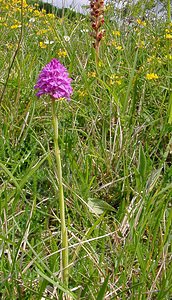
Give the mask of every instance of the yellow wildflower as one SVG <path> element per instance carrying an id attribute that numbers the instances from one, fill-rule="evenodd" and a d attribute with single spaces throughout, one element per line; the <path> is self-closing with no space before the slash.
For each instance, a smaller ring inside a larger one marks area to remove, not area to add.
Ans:
<path id="1" fill-rule="evenodd" d="M 15 24 L 9 27 L 12 29 L 15 29 L 21 27 L 21 24 Z"/>
<path id="2" fill-rule="evenodd" d="M 36 34 L 39 35 L 43 35 L 47 33 L 49 31 L 46 29 L 41 29 L 37 31 Z"/>
<path id="3" fill-rule="evenodd" d="M 67 51 L 65 50 L 59 49 L 58 53 L 56 54 L 60 57 L 66 57 L 67 55 Z"/>
<path id="4" fill-rule="evenodd" d="M 141 20 L 142 19 L 137 19 L 137 23 L 142 26 L 144 26 L 142 27 L 146 26 L 146 22 Z"/>
<path id="5" fill-rule="evenodd" d="M 27 8 L 28 6 L 27 2 L 24 0 L 23 3 L 23 8 Z M 21 4 L 21 1 L 18 2 Z"/>
<path id="6" fill-rule="evenodd" d="M 153 61 L 155 59 L 155 55 L 150 56 L 148 59 L 147 57 L 147 62 L 149 63 Z"/>
<path id="7" fill-rule="evenodd" d="M 168 39 L 172 39 L 172 34 L 168 33 L 166 33 L 165 38 Z"/>
<path id="8" fill-rule="evenodd" d="M 110 85 L 113 85 L 115 82 L 117 85 L 121 85 L 122 83 L 123 82 L 119 79 L 120 80 L 115 80 L 114 82 L 110 80 Z"/>
<path id="9" fill-rule="evenodd" d="M 155 73 L 147 73 L 146 75 L 146 79 L 149 80 L 157 79 L 160 77 Z"/>
<path id="10" fill-rule="evenodd" d="M 102 61 L 99 61 L 98 64 L 99 67 L 102 67 L 103 66 Z"/>
<path id="11" fill-rule="evenodd" d="M 119 45 L 115 47 L 117 49 L 115 50 L 121 51 L 119 50 L 123 50 L 122 46 Z"/>
<path id="12" fill-rule="evenodd" d="M 108 44 L 114 46 L 118 45 L 117 44 L 117 42 L 115 40 L 111 40 Z"/>
<path id="13" fill-rule="evenodd" d="M 167 59 L 172 60 L 172 55 L 170 54 L 169 54 L 164 57 Z"/>
<path id="14" fill-rule="evenodd" d="M 96 72 L 88 72 L 88 77 L 90 78 L 93 77 L 91 78 L 96 78 Z"/>
<path id="15" fill-rule="evenodd" d="M 121 36 L 120 31 L 115 30 L 117 31 L 112 31 L 112 34 L 116 36 L 120 36 L 120 34 Z"/>
<path id="16" fill-rule="evenodd" d="M 118 79 L 119 77 L 119 75 L 115 74 L 113 74 L 109 77 L 112 79 Z"/>
<path id="17" fill-rule="evenodd" d="M 6 49 L 11 49 L 15 46 L 11 43 L 7 43 L 4 45 L 8 48 Z"/>
<path id="18" fill-rule="evenodd" d="M 52 19 L 56 18 L 55 17 L 55 15 L 51 13 L 46 14 L 46 17 Z"/>
<path id="19" fill-rule="evenodd" d="M 144 48 L 145 44 L 145 42 L 143 41 L 139 41 L 137 44 L 138 48 Z"/>
<path id="20" fill-rule="evenodd" d="M 40 43 L 39 41 L 39 44 L 40 48 L 44 49 L 48 46 L 46 45 L 41 41 Z"/>
<path id="21" fill-rule="evenodd" d="M 28 7 L 28 12 L 33 12 L 33 8 L 32 7 Z"/>
<path id="22" fill-rule="evenodd" d="M 39 17 L 41 14 L 42 13 L 38 10 L 35 10 L 34 9 L 33 14 L 35 17 Z"/>
<path id="23" fill-rule="evenodd" d="M 122 80 L 121 80 L 119 75 L 115 74 L 112 74 L 110 77 L 110 83 L 109 81 L 110 85 L 118 84 L 116 85 L 121 85 L 122 84 Z"/>

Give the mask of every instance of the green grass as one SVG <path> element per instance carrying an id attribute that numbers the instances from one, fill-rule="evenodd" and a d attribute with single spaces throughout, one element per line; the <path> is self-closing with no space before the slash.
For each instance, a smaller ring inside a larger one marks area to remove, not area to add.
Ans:
<path id="1" fill-rule="evenodd" d="M 146 299 L 167 300 L 172 298 L 171 232 L 172 212 L 171 208 L 172 190 L 172 174 L 171 161 L 172 145 L 171 104 L 172 99 L 171 80 L 172 60 L 171 43 L 172 25 L 159 20 L 145 20 L 145 24 L 139 25 L 137 19 L 120 27 L 109 19 L 113 16 L 113 8 L 109 7 L 105 14 L 105 27 L 106 33 L 100 47 L 100 63 L 96 71 L 94 50 L 89 32 L 91 27 L 88 17 L 77 15 L 75 19 L 70 19 L 66 13 L 63 19 L 38 11 L 32 6 L 20 8 L 20 3 L 1 1 L 0 33 L 1 37 L 0 60 L 0 96 L 1 102 L 0 125 L 0 299 L 14 299 L 62 299 L 62 294 L 65 290 L 72 299 Z M 62 283 L 60 269 L 61 242 L 58 197 L 58 188 L 55 175 L 55 164 L 51 115 L 51 104 L 47 98 L 36 99 L 34 87 L 39 71 L 54 57 L 58 58 L 68 69 L 73 80 L 72 84 L 74 91 L 71 102 L 60 102 L 57 109 L 59 124 L 59 144 L 61 151 L 63 173 L 64 193 L 66 204 L 66 224 L 68 229 L 70 274 L 68 290 Z M 157 73 L 158 79 L 146 80 L 146 74 Z M 46 44 L 47 40 L 55 43 Z M 58 55 L 63 51 L 63 57 Z"/>

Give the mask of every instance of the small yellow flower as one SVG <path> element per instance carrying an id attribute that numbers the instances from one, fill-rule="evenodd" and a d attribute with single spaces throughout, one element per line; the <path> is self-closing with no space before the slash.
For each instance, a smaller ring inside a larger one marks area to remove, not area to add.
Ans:
<path id="1" fill-rule="evenodd" d="M 54 19 L 55 17 L 55 15 L 51 13 L 47 13 L 49 14 L 46 14 L 46 18 L 47 17 L 51 19 Z"/>
<path id="2" fill-rule="evenodd" d="M 112 79 L 118 79 L 120 77 L 116 74 L 112 74 L 110 77 L 110 79 L 114 80 Z"/>
<path id="3" fill-rule="evenodd" d="M 147 62 L 149 63 L 153 61 L 155 59 L 155 55 L 150 56 L 148 59 L 147 57 Z"/>
<path id="4" fill-rule="evenodd" d="M 115 46 L 116 48 L 117 44 L 116 40 L 111 40 L 109 43 L 109 45 Z"/>
<path id="5" fill-rule="evenodd" d="M 28 12 L 33 12 L 33 8 L 32 7 L 28 7 Z"/>
<path id="6" fill-rule="evenodd" d="M 8 48 L 6 49 L 12 49 L 14 47 L 13 44 L 9 43 L 8 43 L 4 45 Z"/>
<path id="7" fill-rule="evenodd" d="M 91 78 L 96 78 L 96 72 L 88 72 L 88 77 L 90 78 L 93 77 Z"/>
<path id="8" fill-rule="evenodd" d="M 39 44 L 40 48 L 44 49 L 48 46 L 41 41 L 40 43 L 39 41 Z"/>
<path id="9" fill-rule="evenodd" d="M 15 29 L 21 27 L 21 25 L 15 24 L 10 27 L 11 29 Z"/>
<path id="10" fill-rule="evenodd" d="M 166 33 L 165 38 L 168 39 L 172 39 L 172 34 L 168 33 Z"/>
<path id="11" fill-rule="evenodd" d="M 117 31 L 112 31 L 112 34 L 116 36 L 120 36 L 120 34 L 121 36 L 120 31 L 115 30 Z"/>
<path id="12" fill-rule="evenodd" d="M 103 65 L 101 61 L 99 61 L 98 64 L 99 67 L 102 67 Z"/>
<path id="13" fill-rule="evenodd" d="M 14 24 L 9 27 L 12 29 L 20 28 L 21 26 L 21 22 L 19 22 L 19 21 L 15 19 L 14 22 Z"/>
<path id="14" fill-rule="evenodd" d="M 3 26 L 8 27 L 8 24 L 6 23 L 0 23 L 0 26 L 2 26 L 5 27 Z"/>
<path id="15" fill-rule="evenodd" d="M 144 26 L 142 27 L 146 26 L 146 22 L 141 20 L 142 19 L 137 19 L 137 23 L 142 26 Z"/>
<path id="16" fill-rule="evenodd" d="M 147 73 L 146 75 L 146 79 L 149 80 L 157 79 L 160 77 L 155 73 Z"/>
<path id="17" fill-rule="evenodd" d="M 29 5 L 25 2 L 27 1 L 23 1 L 23 8 L 27 8 L 28 6 Z M 19 3 L 21 3 L 20 1 Z"/>
<path id="18" fill-rule="evenodd" d="M 33 14 L 35 17 L 39 17 L 41 14 L 42 13 L 38 10 L 35 10 L 34 9 Z"/>
<path id="19" fill-rule="evenodd" d="M 121 85 L 122 84 L 122 80 L 121 80 L 119 75 L 115 74 L 112 74 L 110 77 L 110 83 L 109 81 L 110 85 L 118 84 L 116 85 Z"/>
<path id="20" fill-rule="evenodd" d="M 122 83 L 122 81 L 121 80 L 117 80 L 114 82 L 118 85 L 121 85 Z"/>
<path id="21" fill-rule="evenodd" d="M 117 49 L 115 50 L 121 51 L 119 50 L 123 50 L 122 46 L 119 45 L 115 47 Z"/>
<path id="22" fill-rule="evenodd" d="M 110 85 L 118 84 L 116 85 L 121 85 L 122 83 L 122 81 L 120 80 L 115 80 L 115 81 L 110 79 L 110 83 L 109 81 Z"/>
<path id="23" fill-rule="evenodd" d="M 143 41 L 139 41 L 137 44 L 138 48 L 144 48 L 145 44 L 145 42 Z"/>
<path id="24" fill-rule="evenodd" d="M 35 33 L 38 35 L 43 35 L 47 33 L 49 31 L 46 29 L 42 29 L 38 31 Z"/>
<path id="25" fill-rule="evenodd" d="M 67 55 L 67 51 L 65 50 L 59 49 L 58 53 L 56 54 L 60 57 L 66 57 Z"/>
<path id="26" fill-rule="evenodd" d="M 170 54 L 169 54 L 165 56 L 166 59 L 171 60 L 172 60 L 172 55 Z"/>
<path id="27" fill-rule="evenodd" d="M 13 25 L 9 28 L 14 29 L 18 28 L 18 25 Z"/>

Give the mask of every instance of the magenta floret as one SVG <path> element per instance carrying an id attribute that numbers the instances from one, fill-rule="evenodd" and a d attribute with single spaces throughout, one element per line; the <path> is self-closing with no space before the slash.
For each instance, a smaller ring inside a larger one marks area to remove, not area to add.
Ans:
<path id="1" fill-rule="evenodd" d="M 58 60 L 54 58 L 44 67 L 40 73 L 36 84 L 34 88 L 38 90 L 36 96 L 39 97 L 45 94 L 51 95 L 50 96 L 55 99 L 64 98 L 65 98 L 70 101 L 70 97 L 72 93 L 72 89 L 71 84 L 72 79 L 70 78 L 69 77 L 67 70 Z"/>

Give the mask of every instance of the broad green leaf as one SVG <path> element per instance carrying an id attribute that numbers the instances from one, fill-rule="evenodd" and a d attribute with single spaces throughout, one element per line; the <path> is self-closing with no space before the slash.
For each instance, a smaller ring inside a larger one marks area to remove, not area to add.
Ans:
<path id="1" fill-rule="evenodd" d="M 89 198 L 88 205 L 91 211 L 92 212 L 99 215 L 100 214 L 101 214 L 105 211 L 115 211 L 115 209 L 109 204 L 103 200 L 93 198 Z"/>
<path id="2" fill-rule="evenodd" d="M 152 172 L 150 176 L 147 181 L 146 186 L 146 191 L 147 193 L 151 192 L 160 176 L 162 169 L 163 168 L 160 168 Z"/>

